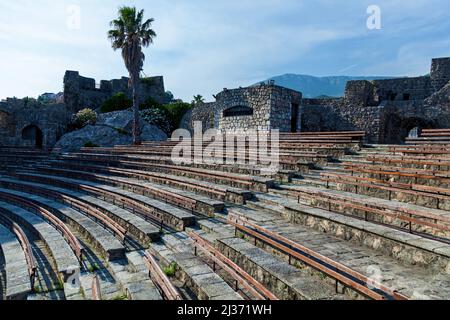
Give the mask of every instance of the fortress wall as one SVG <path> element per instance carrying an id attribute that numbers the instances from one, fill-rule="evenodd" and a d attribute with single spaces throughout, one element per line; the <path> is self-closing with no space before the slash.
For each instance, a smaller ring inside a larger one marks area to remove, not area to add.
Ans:
<path id="1" fill-rule="evenodd" d="M 95 79 L 83 77 L 76 71 L 66 71 L 64 78 L 64 102 L 67 104 L 69 112 L 74 113 L 84 108 L 98 109 L 109 98 L 119 92 L 124 92 L 131 100 L 132 96 L 132 90 L 129 86 L 129 80 L 126 76 L 120 79 L 106 80 L 101 80 L 97 88 Z M 165 95 L 164 81 L 161 75 L 156 77 L 146 78 L 146 80 L 141 82 L 139 92 L 140 101 L 143 102 L 150 98 L 159 103 L 164 103 Z"/>

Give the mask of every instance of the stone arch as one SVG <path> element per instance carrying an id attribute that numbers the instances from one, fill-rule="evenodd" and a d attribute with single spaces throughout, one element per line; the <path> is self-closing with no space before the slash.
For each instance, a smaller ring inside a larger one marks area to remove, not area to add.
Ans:
<path id="1" fill-rule="evenodd" d="M 386 120 L 384 126 L 384 143 L 400 144 L 405 142 L 405 139 L 409 136 L 412 131 L 416 131 L 420 135 L 420 131 L 425 128 L 433 128 L 432 123 L 426 120 L 419 117 L 414 117 L 402 118 L 397 114 L 394 113 L 386 115 Z"/>
<path id="2" fill-rule="evenodd" d="M 29 125 L 24 128 L 23 128 L 21 132 L 22 138 L 23 140 L 27 141 L 27 145 L 38 148 L 42 148 L 43 146 L 43 135 L 42 131 L 38 126 L 34 125 Z"/>

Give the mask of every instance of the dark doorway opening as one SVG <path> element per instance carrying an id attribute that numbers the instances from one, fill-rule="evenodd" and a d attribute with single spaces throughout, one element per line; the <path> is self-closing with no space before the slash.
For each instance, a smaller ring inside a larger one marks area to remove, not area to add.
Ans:
<path id="1" fill-rule="evenodd" d="M 432 128 L 432 124 L 423 119 L 414 117 L 408 118 L 403 118 L 396 114 L 390 114 L 386 116 L 386 120 L 384 128 L 384 138 L 382 139 L 382 143 L 393 144 L 404 144 L 406 137 L 413 138 L 420 136 L 421 129 Z"/>
<path id="2" fill-rule="evenodd" d="M 299 105 L 297 104 L 292 104 L 291 107 L 291 132 L 297 132 L 298 126 L 298 121 Z"/>
<path id="3" fill-rule="evenodd" d="M 42 148 L 43 146 L 43 136 L 42 132 L 37 126 L 33 125 L 29 125 L 22 130 L 22 139 L 28 141 L 28 145 L 31 146 L 38 148 Z"/>

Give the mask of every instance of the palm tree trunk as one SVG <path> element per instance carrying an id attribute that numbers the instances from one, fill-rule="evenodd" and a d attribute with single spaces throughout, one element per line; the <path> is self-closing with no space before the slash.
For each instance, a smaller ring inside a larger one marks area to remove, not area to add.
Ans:
<path id="1" fill-rule="evenodd" d="M 132 75 L 132 79 L 133 101 L 133 144 L 136 145 L 140 145 L 141 143 L 141 131 L 139 118 L 139 73 L 135 73 Z"/>

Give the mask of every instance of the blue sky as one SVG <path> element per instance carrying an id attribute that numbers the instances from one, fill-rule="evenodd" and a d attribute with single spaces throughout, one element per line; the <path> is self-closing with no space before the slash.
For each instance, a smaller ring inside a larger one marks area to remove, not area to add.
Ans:
<path id="1" fill-rule="evenodd" d="M 144 71 L 147 75 L 164 75 L 167 90 L 171 90 L 176 97 L 188 100 L 195 94 L 201 94 L 212 101 L 212 95 L 223 89 L 249 85 L 272 76 L 287 73 L 296 73 L 316 75 L 365 75 L 414 76 L 428 73 L 431 57 L 450 56 L 450 8 L 448 0 L 369 0 L 303 0 L 149 0 L 143 1 L 87 0 L 0 0 L 0 98 L 11 96 L 36 96 L 41 93 L 62 91 L 62 79 L 66 69 L 79 70 L 81 74 L 98 80 L 116 78 L 127 74 L 119 53 L 112 50 L 106 36 L 110 20 L 114 19 L 119 5 L 134 5 L 145 10 L 147 16 L 155 18 L 154 28 L 158 35 L 153 45 L 145 51 L 147 58 Z M 374 4 L 381 8 L 381 30 L 369 30 L 366 25 L 368 6 Z M 73 8 L 80 8 L 79 26 L 76 17 Z"/>

